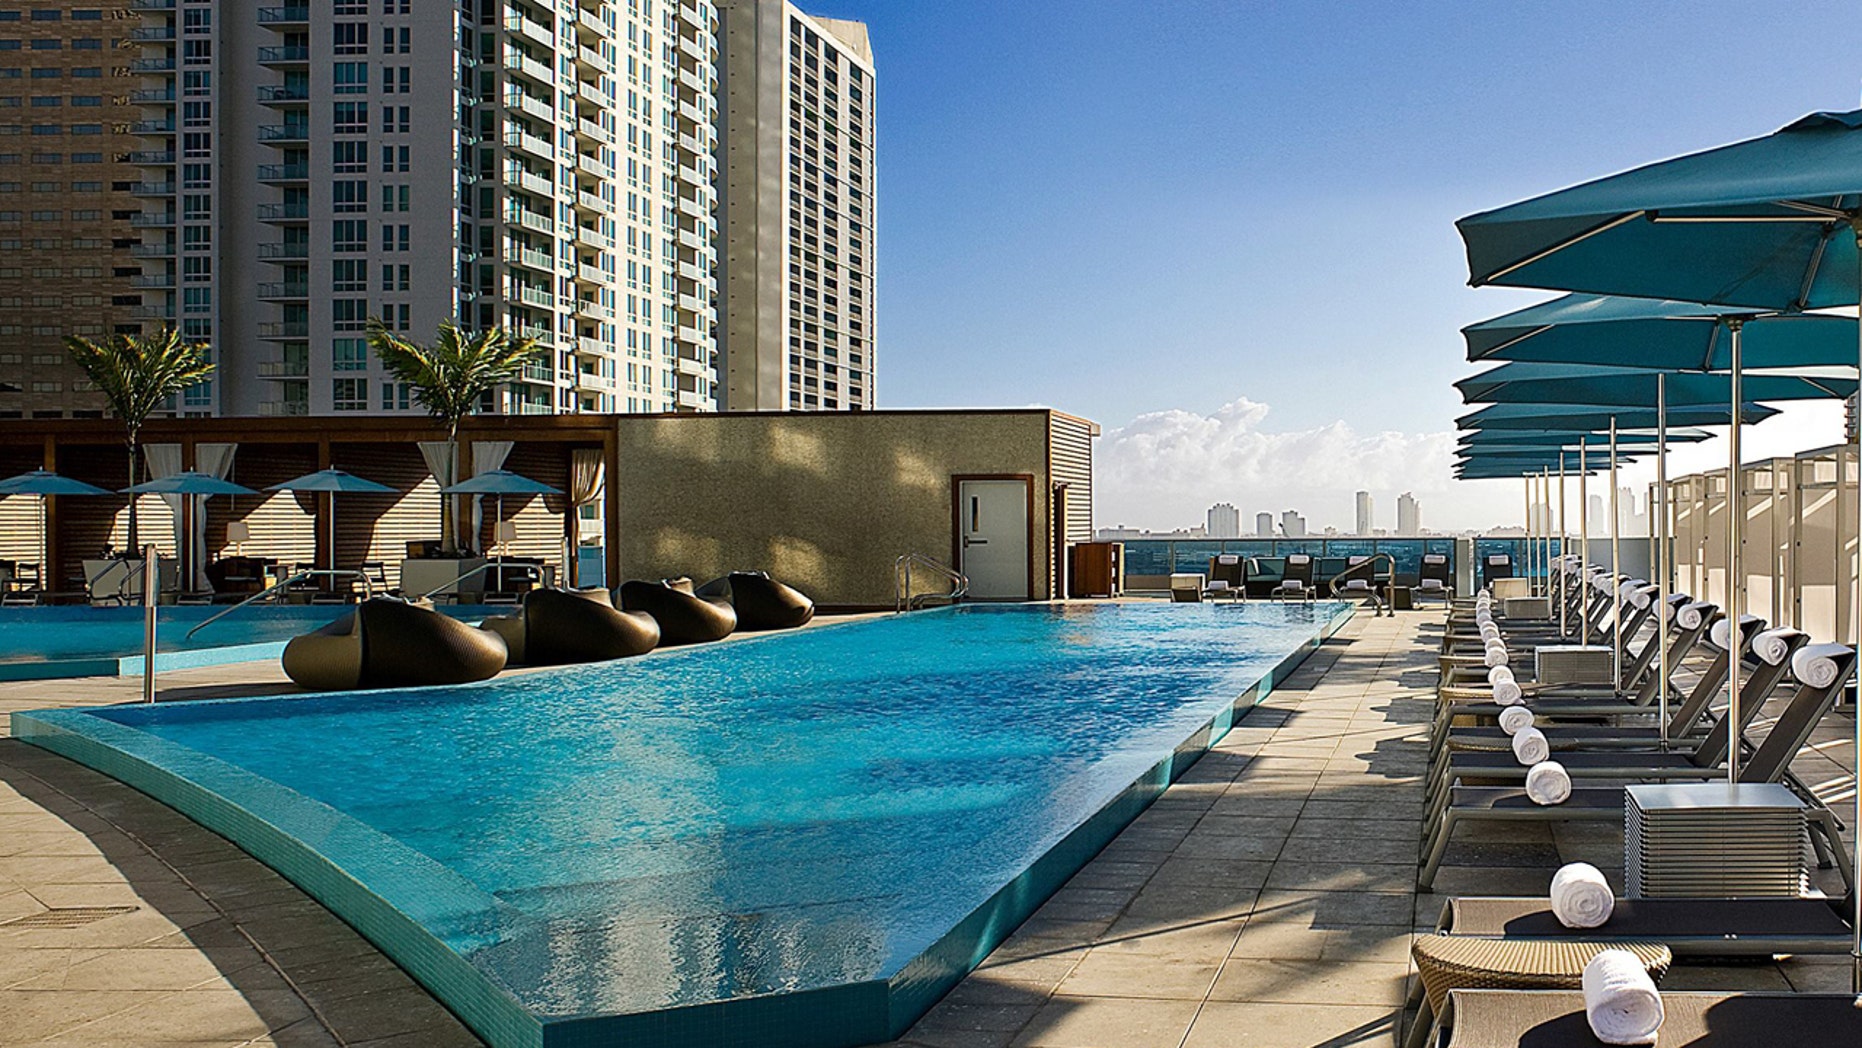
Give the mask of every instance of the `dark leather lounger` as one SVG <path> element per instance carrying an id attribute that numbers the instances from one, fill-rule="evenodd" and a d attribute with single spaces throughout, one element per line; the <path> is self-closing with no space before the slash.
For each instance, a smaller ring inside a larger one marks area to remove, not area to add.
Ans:
<path id="1" fill-rule="evenodd" d="M 1660 942 L 1678 955 L 1713 956 L 1771 956 L 1775 954 L 1846 954 L 1851 948 L 1851 930 L 1836 908 L 1841 902 L 1823 898 L 1659 899 L 1617 899 L 1610 920 L 1598 928 L 1573 930 L 1558 921 L 1544 897 L 1457 897 L 1447 903 L 1437 930 L 1449 934 L 1495 938 L 1605 938 Z"/>
<path id="2" fill-rule="evenodd" d="M 1742 993 L 1666 992 L 1662 994 L 1665 1016 L 1659 1035 L 1659 1048 L 1792 1048 L 1862 1044 L 1862 1008 L 1856 1008 L 1854 994 Z M 1450 1048 L 1596 1048 L 1601 1044 L 1590 1031 L 1580 991 L 1530 991 L 1454 990 L 1445 1024 L 1452 1024 L 1452 1034 L 1441 1043 Z"/>

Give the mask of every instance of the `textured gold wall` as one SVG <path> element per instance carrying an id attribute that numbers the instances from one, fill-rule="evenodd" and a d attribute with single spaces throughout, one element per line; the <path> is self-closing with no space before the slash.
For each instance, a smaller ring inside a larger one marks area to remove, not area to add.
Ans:
<path id="1" fill-rule="evenodd" d="M 947 562 L 952 558 L 952 476 L 967 474 L 1030 474 L 1034 480 L 1034 598 L 1047 598 L 1051 536 L 1047 451 L 1049 415 L 1046 411 L 872 414 L 781 414 L 619 418 L 620 552 L 623 577 L 653 579 L 687 574 L 701 582 L 731 570 L 763 570 L 806 591 L 823 605 L 891 606 L 895 596 L 893 565 L 897 556 L 914 550 Z"/>

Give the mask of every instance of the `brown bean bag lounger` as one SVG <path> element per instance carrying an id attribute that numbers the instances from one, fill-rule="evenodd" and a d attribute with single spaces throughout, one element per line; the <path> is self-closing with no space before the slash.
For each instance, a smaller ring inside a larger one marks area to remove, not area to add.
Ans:
<path id="1" fill-rule="evenodd" d="M 728 601 L 696 596 L 690 578 L 678 578 L 655 583 L 636 580 L 624 582 L 618 591 L 621 607 L 628 611 L 645 612 L 659 622 L 660 643 L 666 646 L 714 641 L 729 635 L 737 626 L 737 614 Z"/>
<path id="2" fill-rule="evenodd" d="M 706 584 L 695 591 L 701 597 L 728 599 L 737 614 L 737 629 L 748 631 L 788 629 L 802 626 L 811 620 L 815 612 L 813 601 L 800 591 L 770 578 L 766 572 L 734 572 Z"/>
<path id="3" fill-rule="evenodd" d="M 487 618 L 480 628 L 497 633 L 505 641 L 512 662 L 535 666 L 602 661 L 644 654 L 659 645 L 660 625 L 648 613 L 617 610 L 606 588 L 578 589 L 542 588 L 527 592 L 519 615 Z"/>
<path id="4" fill-rule="evenodd" d="M 466 683 L 491 678 L 504 668 L 507 658 L 506 646 L 496 634 L 480 630 L 434 611 L 430 603 L 377 597 L 360 604 L 355 611 L 314 632 L 296 637 L 288 643 L 282 657 L 284 671 L 300 686 L 318 691 Z"/>

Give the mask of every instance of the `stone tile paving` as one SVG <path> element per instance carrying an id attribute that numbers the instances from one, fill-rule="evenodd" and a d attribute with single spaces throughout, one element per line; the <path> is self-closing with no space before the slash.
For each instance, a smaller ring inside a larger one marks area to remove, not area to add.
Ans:
<path id="1" fill-rule="evenodd" d="M 1426 725 L 1431 711 L 1437 611 L 1354 620 L 897 1043 L 899 1048 L 1262 1048 L 1396 1044 L 1412 980 L 1407 948 L 1416 929 L 1432 926 L 1446 892 L 1541 892 L 1555 863 L 1579 857 L 1620 872 L 1620 832 L 1608 828 L 1471 837 L 1451 855 L 1433 895 L 1414 892 Z M 174 812 L 106 778 L 13 741 L 0 741 L 0 1045 L 277 1045 L 447 1048 L 477 1041 L 391 962 L 283 879 Z M 1843 989 L 1845 958 L 1730 967 L 1678 966 L 1667 984 L 1679 988 Z M 133 700 L 134 679 L 0 686 L 0 710 Z M 1796 770 L 1833 800 L 1848 795 L 1852 720 L 1832 717 Z M 279 686 L 275 668 L 252 664 L 165 674 L 165 697 L 193 697 Z M 67 907 L 117 907 L 121 912 L 73 927 L 25 927 L 4 922 Z"/>

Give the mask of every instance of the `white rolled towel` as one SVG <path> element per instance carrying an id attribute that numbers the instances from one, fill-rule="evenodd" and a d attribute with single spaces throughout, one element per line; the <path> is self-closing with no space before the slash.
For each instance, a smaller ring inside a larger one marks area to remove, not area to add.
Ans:
<path id="1" fill-rule="evenodd" d="M 1488 646 L 1485 652 L 1483 662 L 1486 667 L 1491 668 L 1508 664 L 1509 657 L 1504 646 Z"/>
<path id="2" fill-rule="evenodd" d="M 1732 643 L 1731 636 L 1731 618 L 1723 618 L 1716 621 L 1709 631 L 1709 638 L 1712 643 L 1723 651 L 1730 651 Z M 1755 616 L 1747 615 L 1741 617 L 1742 623 L 1751 623 L 1761 621 Z"/>
<path id="3" fill-rule="evenodd" d="M 1649 608 L 1653 602 L 1657 592 L 1656 588 L 1644 582 L 1639 584 L 1630 591 L 1628 598 L 1631 604 L 1639 610 Z"/>
<path id="4" fill-rule="evenodd" d="M 1836 643 L 1818 643 L 1800 648 L 1792 658 L 1792 675 L 1801 683 L 1813 688 L 1827 688 L 1837 683 L 1840 671 L 1838 662 L 1852 651 L 1848 646 Z"/>
<path id="5" fill-rule="evenodd" d="M 1793 638 L 1799 634 L 1797 630 L 1786 627 L 1763 631 L 1754 637 L 1750 646 L 1752 653 L 1769 665 L 1777 666 L 1782 664 L 1790 652 Z"/>
<path id="6" fill-rule="evenodd" d="M 1656 1043 L 1658 1031 L 1665 1017 L 1664 1006 L 1659 992 L 1643 965 L 1634 955 L 1625 950 L 1607 949 L 1598 953 L 1586 966 L 1581 981 L 1587 1019 L 1594 1036 L 1603 1043 L 1613 1045 L 1650 1045 Z"/>
<path id="7" fill-rule="evenodd" d="M 1487 680 L 1490 685 L 1494 685 L 1503 680 L 1511 681 L 1516 680 L 1514 672 L 1507 666 L 1498 666 L 1488 669 Z"/>
<path id="8" fill-rule="evenodd" d="M 1562 866 L 1552 878 L 1549 896 L 1552 910 L 1557 919 L 1568 928 L 1587 929 L 1599 927 L 1607 922 L 1614 909 L 1614 893 L 1603 873 L 1591 864 L 1579 862 Z"/>
<path id="9" fill-rule="evenodd" d="M 1531 767 L 1546 761 L 1550 755 L 1549 741 L 1541 730 L 1535 727 L 1526 727 L 1512 735 L 1511 745 L 1516 758 L 1521 765 Z"/>
<path id="10" fill-rule="evenodd" d="M 1526 775 L 1525 790 L 1530 800 L 1537 804 L 1545 806 L 1557 805 L 1568 799 L 1571 793 L 1571 779 L 1563 766 L 1556 761 L 1544 760 L 1532 766 Z"/>
<path id="11" fill-rule="evenodd" d="M 1514 736 L 1521 730 L 1532 727 L 1535 721 L 1533 713 L 1523 705 L 1508 705 L 1501 712 L 1498 719 L 1499 726 L 1510 736 Z"/>
<path id="12" fill-rule="evenodd" d="M 1523 692 L 1517 682 L 1512 680 L 1503 680 L 1493 684 L 1493 694 L 1494 700 L 1498 705 L 1510 707 L 1516 706 L 1523 701 Z"/>
<path id="13" fill-rule="evenodd" d="M 1713 606 L 1705 602 L 1690 602 L 1682 605 L 1675 615 L 1675 623 L 1683 630 L 1695 630 L 1699 629 L 1707 614 L 1713 610 Z"/>

